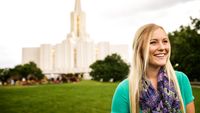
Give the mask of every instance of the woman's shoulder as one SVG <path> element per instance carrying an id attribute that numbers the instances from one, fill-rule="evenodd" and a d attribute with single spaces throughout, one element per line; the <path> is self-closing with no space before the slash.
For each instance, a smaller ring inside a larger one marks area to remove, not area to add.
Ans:
<path id="1" fill-rule="evenodd" d="M 125 79 L 118 84 L 118 88 L 128 89 L 127 88 L 129 87 L 129 83 L 128 79 Z"/>
<path id="2" fill-rule="evenodd" d="M 194 97 L 192 93 L 192 90 L 190 82 L 186 74 L 180 71 L 175 71 L 179 85 L 182 96 L 185 106 L 189 103 L 193 101 L 194 99 Z"/>
<path id="3" fill-rule="evenodd" d="M 187 75 L 184 73 L 180 71 L 175 71 L 176 76 L 179 82 L 180 81 L 187 81 L 188 79 Z"/>
<path id="4" fill-rule="evenodd" d="M 191 87 L 190 84 L 190 82 L 186 74 L 180 71 L 175 71 L 177 77 L 178 83 L 179 85 L 181 90 L 184 90 Z"/>
<path id="5" fill-rule="evenodd" d="M 128 86 L 129 82 L 128 84 L 128 79 L 125 79 L 119 83 L 117 87 L 113 96 L 112 103 L 112 109 L 111 113 L 129 113 L 129 95 Z"/>
<path id="6" fill-rule="evenodd" d="M 125 79 L 119 83 L 116 89 L 117 92 L 123 93 L 127 93 L 129 90 L 129 84 L 128 79 Z"/>
<path id="7" fill-rule="evenodd" d="M 119 83 L 119 85 L 126 86 L 129 84 L 128 78 L 125 79 Z"/>

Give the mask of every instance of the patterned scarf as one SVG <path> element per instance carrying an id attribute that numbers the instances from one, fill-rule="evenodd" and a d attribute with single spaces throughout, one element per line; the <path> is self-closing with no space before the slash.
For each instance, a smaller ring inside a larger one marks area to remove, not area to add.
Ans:
<path id="1" fill-rule="evenodd" d="M 143 113 L 181 113 L 180 106 L 180 101 L 178 97 L 177 93 L 175 90 L 174 85 L 172 81 L 171 80 L 169 85 L 169 81 L 166 72 L 161 68 L 158 74 L 158 79 L 157 90 L 154 89 L 150 81 L 149 81 L 144 78 L 142 80 L 142 89 L 140 93 L 140 99 L 139 101 L 142 112 Z"/>

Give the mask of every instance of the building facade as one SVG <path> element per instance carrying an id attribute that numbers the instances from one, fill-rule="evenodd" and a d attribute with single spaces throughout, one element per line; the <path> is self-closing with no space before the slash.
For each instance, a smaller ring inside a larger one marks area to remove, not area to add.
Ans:
<path id="1" fill-rule="evenodd" d="M 47 44 L 41 44 L 40 47 L 32 48 L 23 48 L 22 51 L 22 64 L 28 63 L 28 62 L 32 61 L 36 63 L 37 65 L 43 72 L 48 78 L 55 78 L 61 74 L 74 73 L 85 73 L 84 77 L 85 79 L 89 79 L 91 77 L 87 73 L 91 71 L 90 70 L 89 66 L 97 60 L 101 60 L 103 59 L 108 55 L 115 53 L 119 54 L 125 61 L 128 61 L 128 45 L 112 45 L 108 42 L 100 42 L 96 44 L 89 36 L 89 35 L 86 31 L 86 17 L 85 13 L 81 10 L 81 7 L 80 0 L 76 0 L 75 5 L 74 11 L 72 12 L 71 13 L 71 21 L 70 32 L 67 36 L 67 38 L 60 43 L 55 45 Z"/>

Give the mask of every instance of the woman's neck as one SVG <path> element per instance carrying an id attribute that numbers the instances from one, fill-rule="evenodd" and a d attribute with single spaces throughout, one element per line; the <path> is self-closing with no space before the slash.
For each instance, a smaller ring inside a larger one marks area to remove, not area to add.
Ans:
<path id="1" fill-rule="evenodd" d="M 152 67 L 148 67 L 147 70 L 146 74 L 147 78 L 151 81 L 151 83 L 156 90 L 157 90 L 157 79 L 158 73 L 161 67 L 156 67 L 158 68 Z"/>
<path id="2" fill-rule="evenodd" d="M 153 67 L 149 66 L 147 69 L 146 73 L 147 75 L 146 74 L 147 78 L 151 79 L 150 78 L 154 79 L 155 77 L 157 80 L 157 76 L 159 71 L 161 67 Z"/>

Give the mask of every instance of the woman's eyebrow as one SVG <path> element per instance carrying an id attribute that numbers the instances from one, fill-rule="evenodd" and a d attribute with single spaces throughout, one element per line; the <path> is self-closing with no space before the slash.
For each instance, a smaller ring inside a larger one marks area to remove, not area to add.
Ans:
<path id="1" fill-rule="evenodd" d="M 158 40 L 158 37 L 153 37 L 149 40 Z M 162 39 L 168 39 L 168 37 L 163 36 Z M 159 37 L 159 39 L 160 39 L 160 38 Z"/>
<path id="2" fill-rule="evenodd" d="M 151 39 L 149 40 L 151 41 L 157 41 L 159 39 L 153 38 Z"/>

